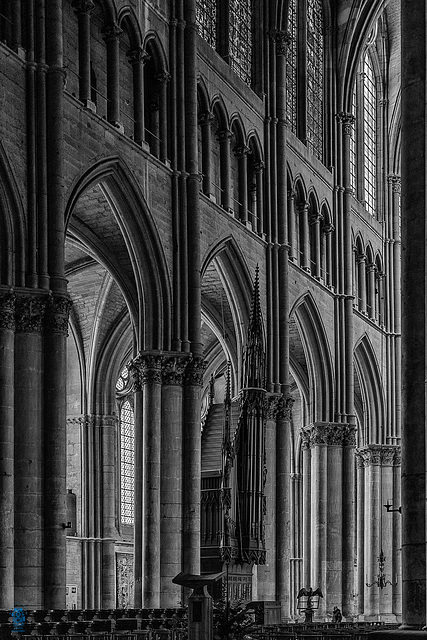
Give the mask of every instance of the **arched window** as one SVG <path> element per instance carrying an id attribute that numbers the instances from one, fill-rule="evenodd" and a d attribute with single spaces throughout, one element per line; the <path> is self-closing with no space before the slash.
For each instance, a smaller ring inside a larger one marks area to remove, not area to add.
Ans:
<path id="1" fill-rule="evenodd" d="M 376 86 L 373 66 L 368 50 L 365 54 L 363 64 L 363 145 L 364 167 L 364 199 L 366 208 L 370 214 L 375 215 L 376 199 L 376 159 L 377 153 L 376 130 L 377 111 L 376 106 L 377 101 L 376 96 Z"/>
<path id="2" fill-rule="evenodd" d="M 120 520 L 122 524 L 129 525 L 133 525 L 134 521 L 134 412 L 130 394 L 131 388 L 128 369 L 124 367 L 116 383 L 116 391 L 119 407 L 119 439 L 120 461 Z"/>
<path id="3" fill-rule="evenodd" d="M 226 60 L 234 72 L 248 85 L 252 86 L 253 48 L 253 0 L 230 0 L 226 2 L 219 0 L 196 0 L 196 20 L 200 36 Z"/>
<path id="4" fill-rule="evenodd" d="M 324 109 L 323 90 L 323 68 L 324 62 L 323 49 L 324 45 L 323 36 L 323 14 L 321 0 L 308 0 L 304 2 L 297 0 L 290 0 L 288 18 L 288 30 L 291 36 L 291 41 L 287 54 L 287 120 L 290 130 L 306 143 L 310 151 L 319 159 L 323 160 L 323 113 Z M 305 29 L 298 26 L 304 25 Z"/>
<path id="5" fill-rule="evenodd" d="M 308 0 L 307 5 L 307 100 L 306 108 L 307 112 L 307 145 L 314 155 L 322 160 L 323 152 L 323 25 L 321 0 Z"/>

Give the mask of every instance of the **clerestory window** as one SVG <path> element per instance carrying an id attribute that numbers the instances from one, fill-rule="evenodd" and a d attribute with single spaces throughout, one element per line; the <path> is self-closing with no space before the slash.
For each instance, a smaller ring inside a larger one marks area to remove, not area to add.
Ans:
<path id="1" fill-rule="evenodd" d="M 122 524 L 129 525 L 133 525 L 134 521 L 134 445 L 135 441 L 134 434 L 134 413 L 132 401 L 130 377 L 127 367 L 124 367 L 121 372 L 116 384 L 116 392 L 119 409 L 119 433 L 120 465 L 120 519 Z"/>

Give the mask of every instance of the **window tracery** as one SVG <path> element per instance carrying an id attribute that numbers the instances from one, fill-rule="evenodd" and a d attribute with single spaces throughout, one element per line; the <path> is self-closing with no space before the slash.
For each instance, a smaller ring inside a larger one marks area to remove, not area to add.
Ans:
<path id="1" fill-rule="evenodd" d="M 323 154 L 323 32 L 322 9 L 320 0 L 309 0 L 307 4 L 307 142 L 308 146 L 314 155 L 321 159 Z"/>
<path id="2" fill-rule="evenodd" d="M 199 34 L 211 47 L 215 49 L 217 45 L 217 36 L 216 32 L 217 18 L 217 13 L 216 0 L 197 0 L 196 5 L 196 22 L 199 30 Z"/>
<path id="3" fill-rule="evenodd" d="M 376 153 L 377 149 L 376 138 L 376 121 L 377 117 L 376 108 L 376 86 L 373 65 L 369 53 L 365 52 L 363 67 L 363 133 L 364 167 L 364 199 L 366 208 L 371 215 L 375 215 L 376 195 Z"/>
<path id="4" fill-rule="evenodd" d="M 120 462 L 120 519 L 123 525 L 133 525 L 134 521 L 134 414 L 133 407 L 130 400 L 131 383 L 128 368 L 124 367 L 121 372 L 116 384 L 116 392 L 118 397 L 119 407 L 119 434 Z"/>

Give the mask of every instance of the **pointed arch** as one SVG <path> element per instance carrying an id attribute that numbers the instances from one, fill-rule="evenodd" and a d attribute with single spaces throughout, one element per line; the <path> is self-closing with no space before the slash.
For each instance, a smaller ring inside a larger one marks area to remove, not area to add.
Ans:
<path id="1" fill-rule="evenodd" d="M 80 229 L 78 225 L 72 224 L 73 230 L 83 243 L 89 242 L 96 257 L 111 272 L 122 286 L 124 295 L 136 330 L 138 346 L 142 349 L 152 348 L 165 349 L 170 348 L 171 318 L 171 299 L 170 284 L 166 261 L 158 232 L 146 201 L 128 168 L 121 159 L 114 157 L 102 160 L 79 176 L 70 192 L 65 213 L 66 227 L 70 228 L 72 213 L 80 196 L 92 186 L 99 184 L 107 200 L 123 238 L 132 266 L 132 282 L 124 280 L 119 267 L 109 255 L 99 253 L 99 248 L 91 238 L 90 231 Z M 133 286 L 135 293 L 135 300 L 131 295 Z"/>
<path id="2" fill-rule="evenodd" d="M 295 318 L 296 326 L 303 346 L 305 363 L 307 370 L 307 376 L 309 384 L 310 404 L 307 416 L 310 422 L 333 420 L 333 374 L 331 354 L 324 326 L 316 304 L 311 294 L 307 292 L 297 300 L 292 308 L 290 316 Z"/>
<path id="3" fill-rule="evenodd" d="M 0 250 L 0 283 L 9 286 L 25 286 L 26 240 L 23 205 L 13 171 L 1 141 L 0 142 L 0 235 L 2 240 Z"/>
<path id="4" fill-rule="evenodd" d="M 355 405 L 363 406 L 363 414 L 359 413 L 358 417 L 359 425 L 359 446 L 364 446 L 370 444 L 384 444 L 385 408 L 384 391 L 378 363 L 374 350 L 369 337 L 365 334 L 357 343 L 354 350 L 354 360 L 355 372 L 360 390 L 362 405 L 359 398 Z"/>
<path id="5" fill-rule="evenodd" d="M 142 45 L 142 35 L 139 22 L 137 17 L 133 8 L 129 6 L 125 6 L 119 11 L 117 20 L 120 27 L 128 33 L 130 41 L 131 48 L 136 48 Z"/>

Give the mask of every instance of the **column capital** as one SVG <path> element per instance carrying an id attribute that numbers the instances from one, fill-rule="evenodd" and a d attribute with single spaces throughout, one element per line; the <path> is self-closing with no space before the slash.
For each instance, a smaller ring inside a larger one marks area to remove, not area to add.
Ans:
<path id="1" fill-rule="evenodd" d="M 187 363 L 185 370 L 184 379 L 184 383 L 187 385 L 202 386 L 203 382 L 203 375 L 206 368 L 207 364 L 202 357 L 194 357 L 192 356 Z"/>
<path id="2" fill-rule="evenodd" d="M 379 466 L 399 466 L 401 462 L 401 448 L 397 445 L 387 445 L 372 444 L 356 449 L 356 456 L 358 460 L 358 467 Z"/>
<path id="3" fill-rule="evenodd" d="M 15 296 L 13 292 L 9 291 L 0 293 L 0 329 L 15 329 Z"/>
<path id="4" fill-rule="evenodd" d="M 310 205 L 309 201 L 302 201 L 304 202 L 300 202 L 296 208 L 296 209 L 298 212 L 299 213 L 304 213 L 308 211 L 310 206 Z"/>
<path id="5" fill-rule="evenodd" d="M 118 40 L 123 31 L 118 25 L 117 23 L 112 23 L 110 24 L 105 26 L 102 30 L 103 36 L 106 41 L 111 41 Z"/>
<path id="6" fill-rule="evenodd" d="M 275 419 L 290 420 L 292 413 L 292 408 L 294 403 L 294 399 L 290 396 L 285 398 L 282 394 L 272 394 L 267 397 L 267 417 L 270 419 Z"/>
<path id="7" fill-rule="evenodd" d="M 263 161 L 259 161 L 259 162 L 254 163 L 253 168 L 255 173 L 259 173 L 263 172 L 265 168 L 265 164 Z"/>
<path id="8" fill-rule="evenodd" d="M 15 307 L 15 314 L 16 330 L 22 332 L 41 332 L 43 328 L 43 325 L 47 303 L 47 297 L 45 296 L 33 294 L 20 294 L 16 296 Z"/>
<path id="9" fill-rule="evenodd" d="M 216 137 L 220 142 L 227 140 L 231 140 L 233 136 L 233 134 L 230 130 L 226 129 L 225 129 L 217 132 Z"/>
<path id="10" fill-rule="evenodd" d="M 82 14 L 86 14 L 90 15 L 93 10 L 95 6 L 93 0 L 73 0 L 72 5 L 75 9 L 75 12 L 77 15 Z"/>
<path id="11" fill-rule="evenodd" d="M 341 123 L 343 127 L 343 131 L 345 135 L 351 135 L 352 133 L 355 121 L 355 117 L 354 114 L 346 112 L 341 112 L 336 115 L 337 120 Z"/>
<path id="12" fill-rule="evenodd" d="M 161 372 L 162 360 L 162 353 L 157 351 L 148 351 L 144 352 L 139 352 L 136 357 L 127 364 L 127 366 L 134 380 L 133 391 L 141 391 L 143 386 L 146 384 L 161 384 L 162 380 Z"/>
<path id="13" fill-rule="evenodd" d="M 285 56 L 287 52 L 288 48 L 292 42 L 292 37 L 289 31 L 281 30 L 277 30 L 275 29 L 270 31 L 269 35 L 271 39 L 276 45 L 276 56 Z"/>
<path id="14" fill-rule="evenodd" d="M 67 296 L 60 296 L 52 295 L 48 300 L 46 308 L 45 321 L 45 325 L 46 329 L 52 332 L 68 335 L 68 328 L 69 316 L 72 306 L 72 300 Z"/>
<path id="15" fill-rule="evenodd" d="M 329 223 L 323 226 L 323 231 L 325 234 L 329 234 L 335 231 L 335 226 L 331 223 Z"/>
<path id="16" fill-rule="evenodd" d="M 320 224 L 321 220 L 323 220 L 323 215 L 318 211 L 313 211 L 309 217 L 309 221 L 310 225 L 316 224 Z"/>
<path id="17" fill-rule="evenodd" d="M 395 174 L 389 174 L 387 177 L 387 181 L 392 187 L 392 191 L 396 193 L 400 193 L 401 191 L 401 177 Z"/>
<path id="18" fill-rule="evenodd" d="M 162 382 L 166 385 L 181 385 L 183 384 L 185 369 L 188 363 L 189 355 L 182 354 L 178 355 L 165 356 L 163 359 L 161 373 L 162 375 Z"/>
<path id="19" fill-rule="evenodd" d="M 303 448 L 311 448 L 318 445 L 339 446 L 355 446 L 355 426 L 344 423 L 318 422 L 303 428 L 300 432 L 303 440 Z"/>
<path id="20" fill-rule="evenodd" d="M 298 194 L 296 190 L 294 189 L 289 189 L 287 193 L 288 198 L 290 199 L 294 199 L 296 198 Z"/>
<path id="21" fill-rule="evenodd" d="M 236 156 L 236 157 L 241 158 L 250 154 L 251 150 L 248 146 L 244 145 L 240 145 L 235 147 L 233 151 Z"/>
<path id="22" fill-rule="evenodd" d="M 171 74 L 164 70 L 160 72 L 155 76 L 156 81 L 160 84 L 164 84 L 168 83 L 171 79 Z"/>
<path id="23" fill-rule="evenodd" d="M 141 46 L 138 47 L 127 52 L 127 56 L 129 61 L 131 65 L 139 64 L 143 64 L 148 61 L 151 57 L 145 49 Z"/>
<path id="24" fill-rule="evenodd" d="M 199 124 L 202 125 L 209 125 L 213 122 L 214 122 L 215 118 L 214 113 L 209 110 L 208 110 L 199 114 L 198 119 Z"/>

